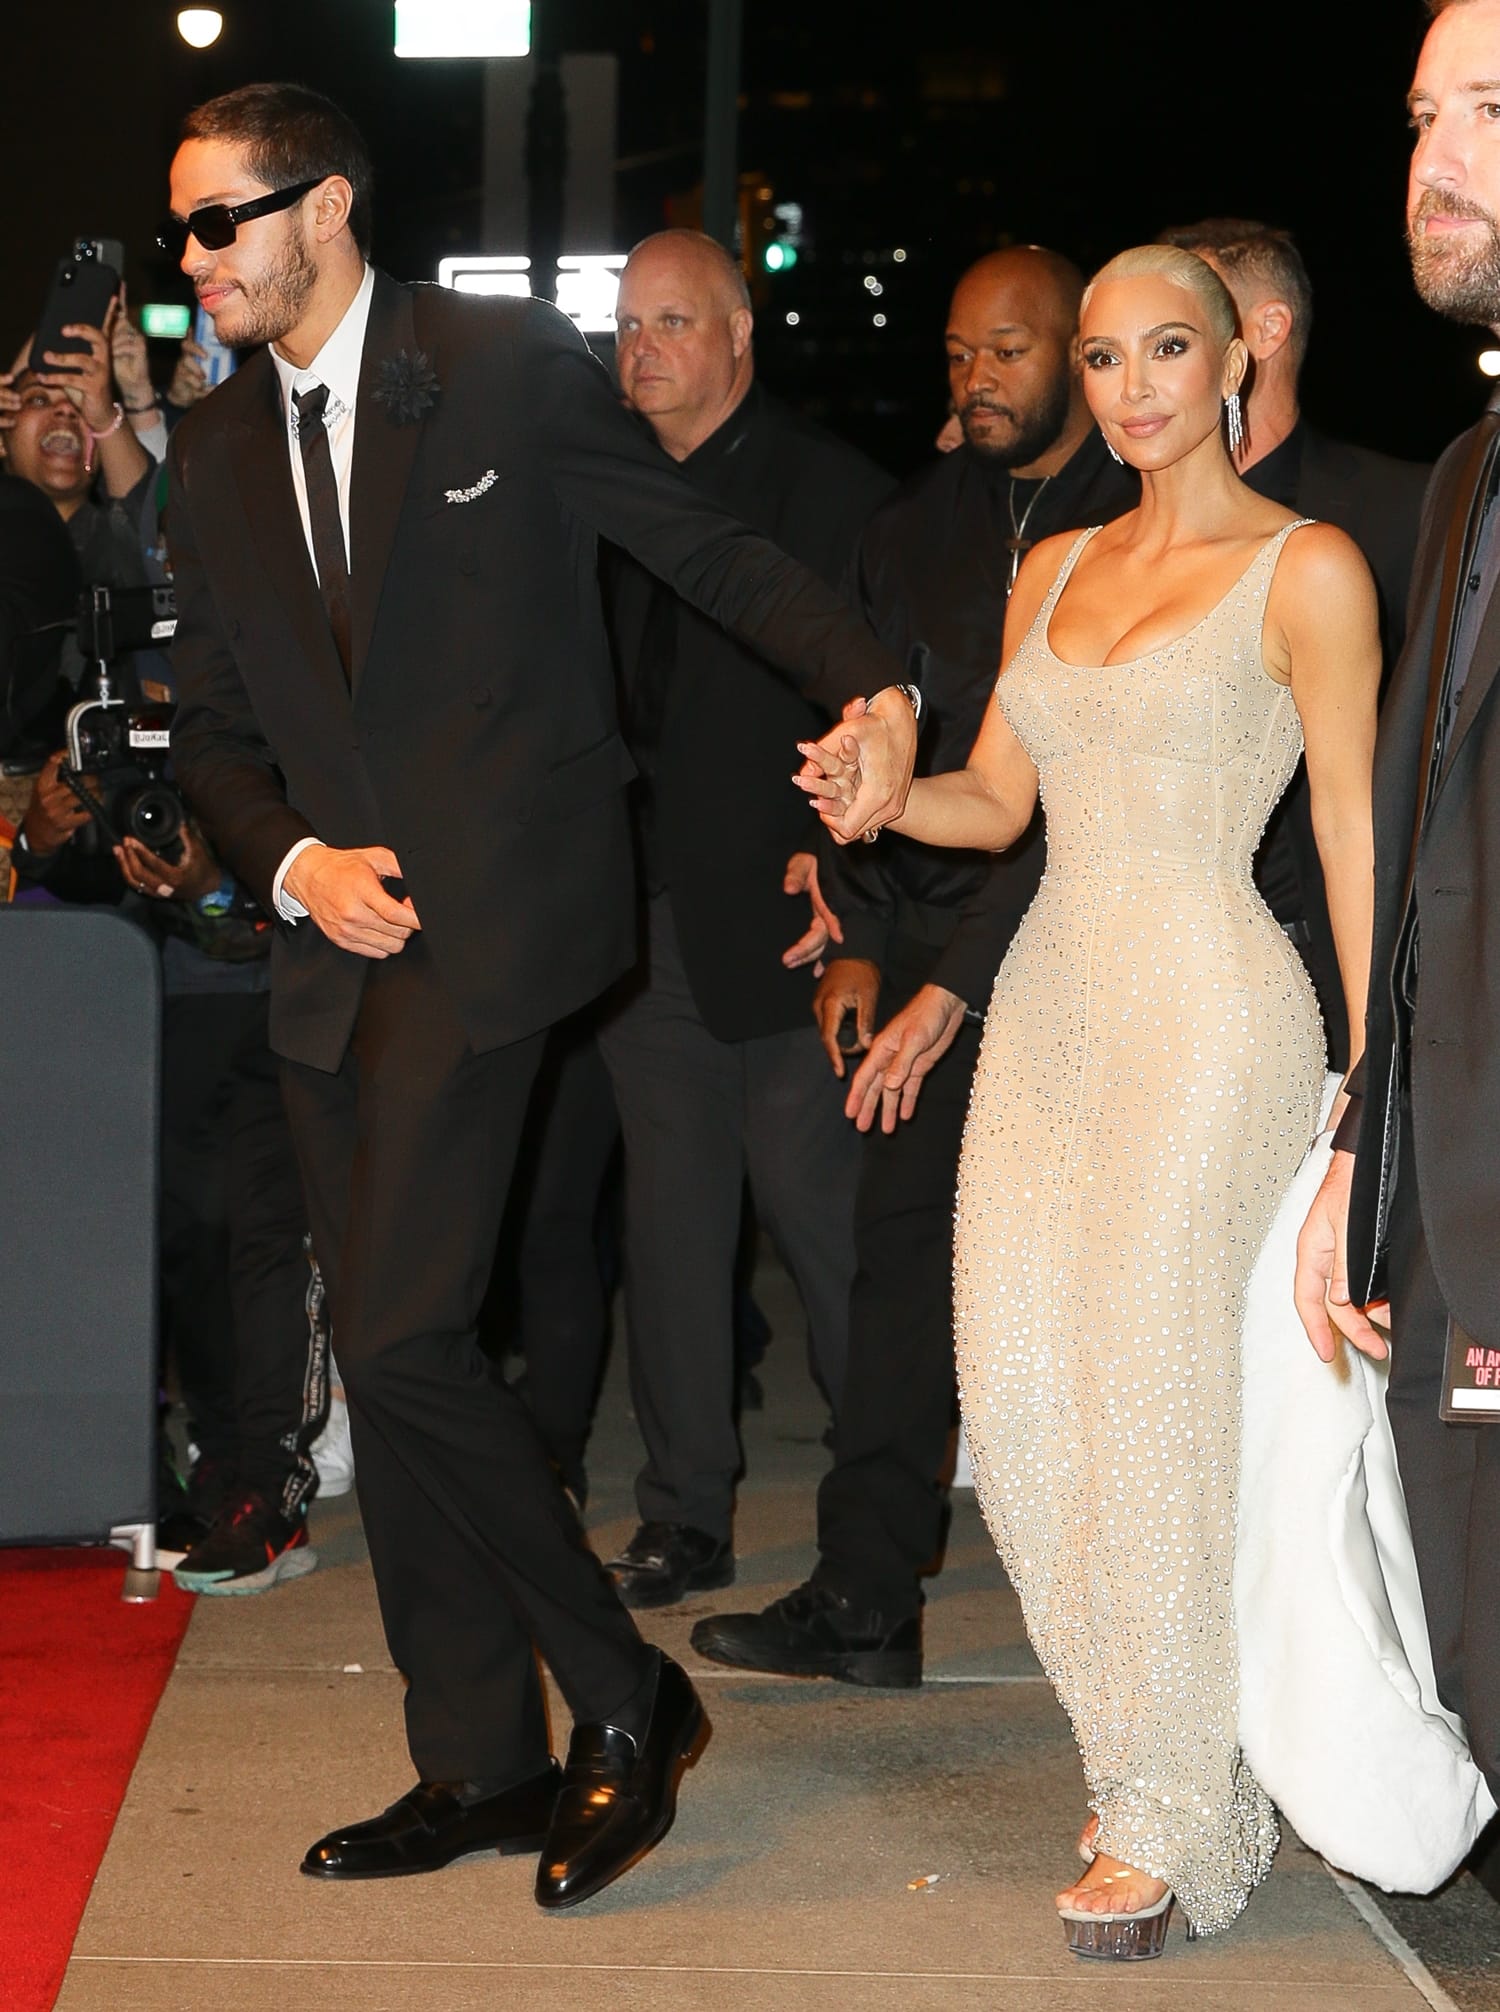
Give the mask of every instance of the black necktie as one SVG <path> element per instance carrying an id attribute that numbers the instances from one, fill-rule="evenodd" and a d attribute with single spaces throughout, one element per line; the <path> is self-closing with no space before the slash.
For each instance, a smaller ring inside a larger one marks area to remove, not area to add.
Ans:
<path id="1" fill-rule="evenodd" d="M 336 482 L 324 417 L 329 394 L 327 387 L 320 385 L 293 397 L 298 416 L 298 439 L 303 465 L 313 552 L 322 596 L 331 629 L 347 679 L 350 667 L 349 572 Z"/>

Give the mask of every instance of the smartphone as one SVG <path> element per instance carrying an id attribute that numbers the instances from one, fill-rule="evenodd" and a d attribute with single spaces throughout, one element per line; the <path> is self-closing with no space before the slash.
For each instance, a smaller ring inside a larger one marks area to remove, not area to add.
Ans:
<path id="1" fill-rule="evenodd" d="M 237 367 L 237 354 L 218 340 L 211 317 L 200 305 L 195 312 L 193 338 L 205 351 L 203 367 L 211 390 L 222 383 Z"/>
<path id="2" fill-rule="evenodd" d="M 188 335 L 192 320 L 192 311 L 184 304 L 148 302 L 140 308 L 140 324 L 142 333 L 147 337 L 180 340 Z"/>
<path id="3" fill-rule="evenodd" d="M 123 260 L 122 250 L 116 241 L 79 239 L 70 253 L 58 262 L 38 323 L 31 351 L 32 366 L 40 370 L 54 368 L 43 363 L 45 353 L 86 353 L 86 346 L 80 338 L 62 336 L 63 326 L 76 323 L 100 328 L 120 285 L 120 265 L 111 263 L 100 254 L 107 251 Z M 60 373 L 77 374 L 71 365 L 54 366 Z"/>

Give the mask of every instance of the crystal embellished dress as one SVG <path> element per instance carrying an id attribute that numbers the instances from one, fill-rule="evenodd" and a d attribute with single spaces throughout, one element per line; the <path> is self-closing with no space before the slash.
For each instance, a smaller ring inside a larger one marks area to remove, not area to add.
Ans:
<path id="1" fill-rule="evenodd" d="M 1273 1808 L 1238 1751 L 1237 1650 L 1232 1604 L 1240 1401 L 1239 1345 L 1245 1290 L 1261 1244 L 1316 1131 L 1326 1061 L 1318 1005 L 1299 958 L 1251 884 L 1252 855 L 1266 818 L 1294 772 L 1303 743 L 1293 697 L 1263 669 L 1260 634 L 1269 585 L 1290 525 L 1269 540 L 1222 602 L 1186 636 L 1147 657 L 1096 669 L 1066 665 L 1048 647 L 1050 615 L 1091 532 L 1081 535 L 996 691 L 1003 714 L 1038 768 L 1047 821 L 1048 869 L 993 989 L 965 1135 L 957 1201 L 955 1300 L 958 1381 L 978 1497 L 1044 1667 L 1073 1723 L 1104 1851 L 1169 1883 L 1200 1932 L 1227 1927 L 1268 1868 L 1278 1838 Z"/>

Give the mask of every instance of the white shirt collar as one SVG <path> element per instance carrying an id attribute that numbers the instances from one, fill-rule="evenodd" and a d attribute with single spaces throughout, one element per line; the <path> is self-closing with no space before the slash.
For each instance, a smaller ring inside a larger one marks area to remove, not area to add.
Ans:
<path id="1" fill-rule="evenodd" d="M 366 265 L 361 285 L 345 313 L 310 364 L 301 370 L 281 356 L 273 344 L 270 349 L 289 423 L 296 428 L 292 397 L 318 384 L 327 386 L 330 395 L 325 424 L 330 425 L 339 417 L 355 408 L 374 279 L 373 267 Z"/>

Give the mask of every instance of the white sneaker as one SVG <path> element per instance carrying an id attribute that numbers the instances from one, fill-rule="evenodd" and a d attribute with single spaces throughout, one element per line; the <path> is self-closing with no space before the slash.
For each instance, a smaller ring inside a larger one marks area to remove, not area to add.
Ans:
<path id="1" fill-rule="evenodd" d="M 331 1394 L 328 1418 L 324 1430 L 309 1449 L 319 1477 L 319 1496 L 326 1499 L 350 1493 L 354 1480 L 354 1463 L 346 1400 L 341 1391 L 336 1390 Z"/>

